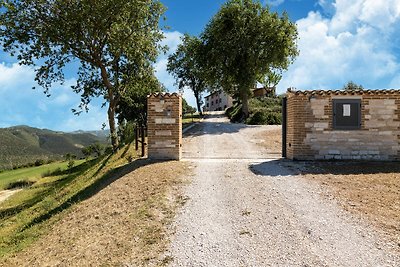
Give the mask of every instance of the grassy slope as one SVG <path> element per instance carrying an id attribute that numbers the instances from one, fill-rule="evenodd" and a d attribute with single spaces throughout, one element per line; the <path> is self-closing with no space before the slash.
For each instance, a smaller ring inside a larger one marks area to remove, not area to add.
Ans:
<path id="1" fill-rule="evenodd" d="M 81 148 L 88 145 L 98 142 L 105 143 L 104 139 L 95 136 L 87 133 L 71 134 L 33 128 L 26 126 L 19 126 L 8 128 L 0 129 L 0 169 L 10 169 L 14 166 L 19 166 L 25 164 L 34 162 L 38 159 L 60 159 L 61 156 L 67 153 L 71 153 L 81 157 Z"/>
<path id="2" fill-rule="evenodd" d="M 108 156 L 82 164 L 76 167 L 69 173 L 54 177 L 48 177 L 40 179 L 31 187 L 15 194 L 4 202 L 0 203 L 0 257 L 20 250 L 29 245 L 49 229 L 49 224 L 54 223 L 57 214 L 67 209 L 72 205 L 89 197 L 95 193 L 104 181 L 110 178 L 111 175 L 118 171 L 118 167 L 127 163 L 126 157 L 130 154 L 136 155 L 136 152 L 128 146 L 126 149 L 119 151 L 116 155 Z"/>
<path id="3" fill-rule="evenodd" d="M 54 171 L 59 168 L 62 170 L 66 170 L 67 168 L 68 162 L 55 162 L 57 163 L 48 164 L 40 166 L 28 168 L 19 169 L 10 171 L 7 171 L 0 173 L 0 190 L 4 189 L 5 186 L 10 183 L 18 180 L 22 180 L 26 179 L 32 181 L 36 181 L 41 178 L 43 174 L 48 173 Z M 75 165 L 78 165 L 84 162 L 85 160 L 75 161 Z"/>

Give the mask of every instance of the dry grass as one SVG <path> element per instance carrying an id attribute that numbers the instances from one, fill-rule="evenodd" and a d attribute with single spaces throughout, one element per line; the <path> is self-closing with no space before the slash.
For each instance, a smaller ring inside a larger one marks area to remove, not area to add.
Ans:
<path id="1" fill-rule="evenodd" d="M 317 163 L 307 163 L 302 170 L 304 177 L 313 181 L 317 181 L 319 184 L 328 189 L 338 201 L 343 208 L 362 218 L 365 218 L 384 234 L 387 238 L 395 244 L 397 250 L 400 251 L 400 163 L 359 163 L 355 162 L 351 163 L 327 163 L 319 162 Z"/>
<path id="2" fill-rule="evenodd" d="M 268 152 L 269 153 L 281 153 L 282 151 L 282 127 L 273 125 L 274 126 L 267 126 L 270 127 L 266 131 L 258 133 L 256 137 L 257 139 L 261 140 L 260 145 L 264 147 Z"/>
<path id="3" fill-rule="evenodd" d="M 188 171 L 187 165 L 180 162 L 164 162 L 158 163 L 138 160 L 126 167 L 132 169 L 130 173 L 121 177 L 110 177 L 112 182 L 107 185 L 95 195 L 75 205 L 52 218 L 51 229 L 36 242 L 24 250 L 5 259 L 4 266 L 53 266 L 57 265 L 68 266 L 138 266 L 149 265 L 154 266 L 163 265 L 168 259 L 160 258 L 168 243 L 166 227 L 171 221 L 175 213 L 176 208 L 180 205 L 179 187 Z"/>

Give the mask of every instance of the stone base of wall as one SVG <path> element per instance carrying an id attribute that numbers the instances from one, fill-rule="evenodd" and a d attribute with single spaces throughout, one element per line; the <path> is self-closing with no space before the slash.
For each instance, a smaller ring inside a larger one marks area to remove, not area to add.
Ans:
<path id="1" fill-rule="evenodd" d="M 365 90 L 363 91 L 288 91 L 287 102 L 287 155 L 289 159 L 304 160 L 363 160 L 386 161 L 400 161 L 400 90 Z M 355 130 L 333 130 L 333 99 L 361 99 L 361 129 Z"/>

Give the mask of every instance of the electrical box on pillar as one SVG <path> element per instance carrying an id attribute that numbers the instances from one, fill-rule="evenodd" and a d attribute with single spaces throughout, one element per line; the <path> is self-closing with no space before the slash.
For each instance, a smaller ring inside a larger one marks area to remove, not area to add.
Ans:
<path id="1" fill-rule="evenodd" d="M 148 121 L 148 156 L 150 159 L 163 160 L 181 160 L 182 156 L 182 95 L 175 93 L 157 93 L 148 96 L 148 111 L 147 115 Z"/>

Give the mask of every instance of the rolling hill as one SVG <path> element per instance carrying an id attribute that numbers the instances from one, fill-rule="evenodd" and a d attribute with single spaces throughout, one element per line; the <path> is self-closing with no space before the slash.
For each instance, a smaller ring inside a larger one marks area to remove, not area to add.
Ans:
<path id="1" fill-rule="evenodd" d="M 42 159 L 46 160 L 51 159 L 59 159 L 64 155 L 69 153 L 82 157 L 81 148 L 94 143 L 107 143 L 107 139 L 102 136 L 97 136 L 91 133 L 82 131 L 74 133 L 70 133 L 58 132 L 45 129 L 39 129 L 26 126 L 14 126 L 16 127 L 4 128 L 0 128 L 0 169 L 10 169 L 15 166 L 18 166 L 34 162 L 38 159 Z"/>

